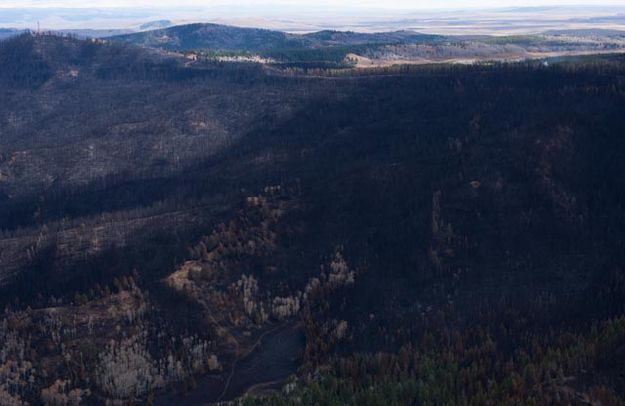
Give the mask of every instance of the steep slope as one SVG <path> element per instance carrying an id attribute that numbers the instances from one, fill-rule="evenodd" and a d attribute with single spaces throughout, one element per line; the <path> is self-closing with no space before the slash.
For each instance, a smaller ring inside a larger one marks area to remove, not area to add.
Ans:
<path id="1" fill-rule="evenodd" d="M 618 402 L 625 394 L 618 367 L 623 355 L 625 191 L 624 162 L 625 61 L 619 57 L 589 58 L 547 66 L 542 63 L 482 66 L 406 67 L 323 76 L 287 76 L 254 64 L 195 63 L 127 45 L 28 35 L 1 45 L 0 56 L 8 68 L 1 74 L 0 129 L 0 269 L 6 313 L 0 326 L 4 371 L 23 367 L 24 375 L 0 375 L 0 395 L 35 401 L 52 396 L 79 396 L 98 404 L 110 399 L 171 400 L 162 393 L 191 389 L 193 399 L 228 400 L 265 381 L 251 381 L 238 364 L 285 378 L 260 345 L 278 331 L 293 331 L 287 354 L 297 353 L 301 331 L 306 335 L 298 365 L 304 365 L 287 401 L 370 403 L 385 397 L 396 403 L 442 403 L 463 400 L 479 403 L 569 403 L 575 398 Z M 278 354 L 280 343 L 265 347 Z"/>
<path id="2" fill-rule="evenodd" d="M 127 235 L 145 226 L 143 218 L 172 211 L 174 216 L 181 215 L 174 200 L 182 201 L 187 193 L 169 195 L 166 188 L 182 186 L 193 195 L 188 186 L 200 180 L 200 190 L 219 180 L 204 176 L 200 169 L 208 158 L 218 156 L 265 117 L 286 116 L 297 99 L 307 95 L 308 91 L 285 93 L 262 78 L 260 69 L 253 66 L 222 67 L 214 65 L 192 68 L 184 68 L 184 61 L 163 57 L 156 53 L 124 45 L 109 45 L 48 36 L 23 36 L 2 44 L 0 54 L 4 67 L 0 76 L 3 89 L 0 170 L 0 216 L 3 229 L 14 235 L 30 235 L 23 240 L 12 240 L 10 249 L 4 249 L 3 255 L 16 250 L 24 260 L 24 247 L 30 245 L 39 233 L 36 229 L 45 224 L 58 230 L 59 222 L 80 218 L 60 227 L 68 229 L 67 242 L 57 241 L 63 248 L 61 258 L 79 256 L 84 243 L 91 239 L 71 230 L 81 223 L 102 223 L 96 218 L 105 212 L 116 213 L 133 220 L 116 225 L 115 217 L 103 221 L 113 228 L 104 227 L 94 252 L 114 243 L 119 247 L 132 240 Z M 3 273 L 7 273 L 21 261 L 13 257 L 10 268 L 3 266 Z M 189 199 L 201 205 L 203 192 Z M 132 212 L 139 207 L 153 207 L 144 213 Z M 165 206 L 157 202 L 171 200 Z M 236 191 L 236 185 L 226 187 Z M 110 240 L 115 234 L 118 241 Z"/>

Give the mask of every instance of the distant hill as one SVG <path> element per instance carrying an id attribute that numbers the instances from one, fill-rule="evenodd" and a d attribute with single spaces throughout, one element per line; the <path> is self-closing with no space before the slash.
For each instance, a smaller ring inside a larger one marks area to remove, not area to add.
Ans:
<path id="1" fill-rule="evenodd" d="M 350 31 L 334 31 L 327 30 L 303 35 L 303 37 L 312 42 L 316 46 L 327 46 L 338 45 L 342 46 L 351 45 L 376 44 L 404 44 L 425 42 L 429 42 L 444 38 L 442 36 L 423 34 L 412 31 L 402 31 L 371 33 L 362 33 Z"/>
<path id="2" fill-rule="evenodd" d="M 191 24 L 132 34 L 113 36 L 112 39 L 155 48 L 182 50 L 197 50 L 204 49 L 234 51 L 263 51 L 279 49 L 308 49 L 333 46 L 345 46 L 369 44 L 391 44 L 425 42 L 443 38 L 435 35 L 427 35 L 409 31 L 403 31 L 380 33 L 364 33 L 333 31 L 323 31 L 306 34 L 294 34 L 264 29 L 235 27 L 213 24 Z"/>
<path id="3" fill-rule="evenodd" d="M 47 32 L 50 31 L 57 34 L 70 35 L 80 39 L 95 38 L 111 37 L 111 36 L 127 34 L 135 32 L 135 31 L 128 29 L 64 29 L 52 30 L 42 29 L 41 31 Z M 24 29 L 0 28 L 0 40 L 1 40 L 17 36 L 29 31 Z"/>
<path id="4" fill-rule="evenodd" d="M 139 26 L 140 30 L 145 30 L 160 29 L 169 27 L 173 25 L 175 25 L 169 20 L 159 20 L 155 21 L 150 21 Z"/>
<path id="5" fill-rule="evenodd" d="M 111 37 L 114 39 L 144 46 L 166 49 L 186 50 L 207 49 L 213 49 L 233 51 L 258 51 L 276 48 L 302 47 L 304 43 L 301 37 L 281 32 L 262 29 L 242 28 L 212 24 L 189 24 L 156 30 Z"/>
<path id="6" fill-rule="evenodd" d="M 19 30 L 10 28 L 0 28 L 0 40 L 1 40 L 15 36 L 23 32 L 23 30 Z"/>
<path id="7" fill-rule="evenodd" d="M 570 35 L 586 37 L 587 36 L 617 37 L 625 37 L 625 31 L 621 30 L 609 29 L 568 29 L 564 30 L 552 30 L 544 32 L 547 35 Z"/>
<path id="8" fill-rule="evenodd" d="M 468 63 L 530 59 L 582 55 L 593 53 L 619 53 L 625 51 L 625 34 L 615 30 L 572 30 L 550 31 L 543 34 L 502 36 L 445 36 L 424 34 L 408 30 L 370 33 L 328 30 L 303 34 L 296 34 L 264 29 L 236 27 L 212 24 L 190 24 L 155 30 L 114 36 L 109 39 L 147 47 L 175 51 L 192 51 L 201 57 L 220 60 L 261 61 L 277 64 L 286 69 L 315 69 L 387 66 L 399 64 Z"/>
<path id="9" fill-rule="evenodd" d="M 60 33 L 72 35 L 82 39 L 91 38 L 98 38 L 109 37 L 115 35 L 121 35 L 131 33 L 136 31 L 126 29 L 64 29 L 56 31 Z"/>

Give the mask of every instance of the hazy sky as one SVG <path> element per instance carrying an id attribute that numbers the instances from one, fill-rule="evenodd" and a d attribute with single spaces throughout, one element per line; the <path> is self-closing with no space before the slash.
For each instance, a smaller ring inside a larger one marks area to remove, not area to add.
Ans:
<path id="1" fill-rule="evenodd" d="M 565 28 L 601 28 L 625 30 L 625 0 L 0 0 L 0 27 L 58 29 L 110 28 L 135 29 L 148 22 L 158 20 L 170 20 L 175 24 L 194 22 L 212 22 L 239 26 L 260 27 L 296 32 L 332 29 L 367 31 L 406 29 L 431 33 L 449 34 L 480 33 L 511 33 L 518 34 Z M 543 6 L 576 6 L 564 8 Z M 607 7 L 576 7 L 581 5 Z M 515 7 L 526 7 L 522 11 Z"/>
<path id="2" fill-rule="evenodd" d="M 524 6 L 566 5 L 625 5 L 625 0 L 489 0 L 357 0 L 246 0 L 150 0 L 0 0 L 0 7 L 15 8 L 46 7 L 80 8 L 99 7 L 122 7 L 126 8 L 145 7 L 154 7 L 163 8 L 186 6 L 208 7 L 229 5 L 236 6 L 243 4 L 250 6 L 268 4 L 283 4 L 291 6 L 301 6 L 302 8 L 317 7 L 322 4 L 333 7 L 344 7 L 353 8 L 368 7 L 385 8 L 412 9 L 471 8 Z"/>

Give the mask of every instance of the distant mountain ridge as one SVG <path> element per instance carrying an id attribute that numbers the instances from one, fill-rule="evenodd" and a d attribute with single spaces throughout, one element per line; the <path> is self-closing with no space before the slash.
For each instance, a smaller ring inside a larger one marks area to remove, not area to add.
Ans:
<path id="1" fill-rule="evenodd" d="M 171 26 L 174 25 L 170 20 L 156 20 L 158 21 L 153 21 L 142 24 L 139 26 L 140 30 L 144 30 L 159 29 L 166 28 Z"/>
<path id="2" fill-rule="evenodd" d="M 100 38 L 116 36 L 135 33 L 150 30 L 160 29 L 172 26 L 174 23 L 169 20 L 157 20 L 155 21 L 149 21 L 135 27 L 119 28 L 60 28 L 50 29 L 46 27 L 42 27 L 40 31 L 43 32 L 52 32 L 61 34 L 74 36 L 81 39 L 94 38 Z M 28 29 L 22 29 L 7 27 L 0 27 L 0 40 L 1 40 L 13 37 L 28 31 Z"/>
<path id="3" fill-rule="evenodd" d="M 625 37 L 625 31 L 621 30 L 613 29 L 565 29 L 561 30 L 550 30 L 545 32 L 544 34 L 549 35 L 567 35 L 590 36 L 610 36 Z"/>
<path id="4" fill-rule="evenodd" d="M 295 34 L 265 29 L 236 27 L 216 24 L 195 23 L 131 34 L 111 36 L 110 39 L 123 41 L 139 45 L 164 49 L 189 50 L 208 49 L 230 51 L 264 51 L 274 49 L 303 48 L 310 49 L 334 46 L 348 46 L 370 44 L 402 44 L 433 41 L 444 37 L 419 33 L 411 31 L 402 31 L 378 33 L 360 33 L 349 31 L 336 31 L 328 30 L 305 34 Z"/>

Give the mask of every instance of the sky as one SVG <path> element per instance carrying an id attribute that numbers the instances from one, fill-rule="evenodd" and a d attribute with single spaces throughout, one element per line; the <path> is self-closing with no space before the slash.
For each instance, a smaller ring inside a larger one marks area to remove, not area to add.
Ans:
<path id="1" fill-rule="evenodd" d="M 327 29 L 366 31 L 409 29 L 430 33 L 467 33 L 482 34 L 503 32 L 521 34 L 556 28 L 596 28 L 625 29 L 625 0 L 0 0 L 0 27 L 36 29 L 40 25 L 42 29 L 113 29 L 134 30 L 151 21 L 169 20 L 173 24 L 196 22 L 207 22 L 299 32 Z"/>
<path id="2" fill-rule="evenodd" d="M 356 8 L 370 7 L 392 9 L 430 9 L 463 8 L 517 7 L 537 6 L 560 5 L 625 5 L 625 0 L 487 0 L 386 0 L 382 2 L 377 0 L 246 0 L 178 0 L 174 2 L 170 0 L 0 0 L 0 8 L 29 8 L 33 7 L 42 8 L 130 8 L 145 7 L 156 8 L 187 7 L 236 6 L 242 5 L 251 6 L 257 5 L 261 7 L 268 3 L 275 5 L 281 4 L 293 7 L 294 6 L 304 9 L 313 7 L 317 8 L 321 5 L 342 8 Z"/>

